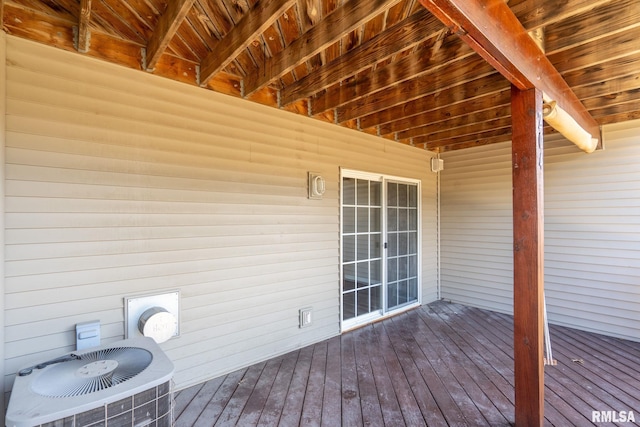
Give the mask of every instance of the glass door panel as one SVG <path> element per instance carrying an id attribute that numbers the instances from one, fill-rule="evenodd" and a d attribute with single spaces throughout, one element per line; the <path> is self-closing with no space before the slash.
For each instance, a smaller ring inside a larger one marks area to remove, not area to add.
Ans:
<path id="1" fill-rule="evenodd" d="M 382 309 L 382 246 L 382 228 L 381 183 L 364 179 L 350 178 L 343 178 L 343 228 L 342 232 L 343 246 L 342 273 L 342 291 L 343 321 L 377 312 Z"/>
<path id="2" fill-rule="evenodd" d="M 366 174 L 354 172 L 354 176 L 342 176 L 342 319 L 348 327 L 368 322 L 388 312 L 419 302 L 418 227 L 418 184 L 383 180 L 381 176 L 370 177 Z"/>
<path id="3" fill-rule="evenodd" d="M 417 185 L 393 182 L 387 182 L 387 239 L 388 243 L 387 258 L 387 310 L 392 310 L 418 301 L 418 270 L 417 266 L 418 234 L 417 226 L 418 220 Z"/>

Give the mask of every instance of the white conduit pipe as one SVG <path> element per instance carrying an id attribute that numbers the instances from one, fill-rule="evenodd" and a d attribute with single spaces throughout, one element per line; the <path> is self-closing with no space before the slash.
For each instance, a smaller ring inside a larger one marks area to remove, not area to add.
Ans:
<path id="1" fill-rule="evenodd" d="M 598 139 L 592 137 L 592 135 L 585 130 L 565 111 L 559 107 L 555 101 L 551 101 L 543 103 L 543 117 L 546 122 L 566 138 L 587 153 L 592 153 L 596 148 L 598 144 Z"/>
<path id="2" fill-rule="evenodd" d="M 557 361 L 553 359 L 550 336 L 548 321 L 547 316 L 546 302 L 546 298 L 543 293 L 543 310 L 544 332 L 545 350 L 544 365 L 549 365 L 553 366 L 557 365 Z"/>

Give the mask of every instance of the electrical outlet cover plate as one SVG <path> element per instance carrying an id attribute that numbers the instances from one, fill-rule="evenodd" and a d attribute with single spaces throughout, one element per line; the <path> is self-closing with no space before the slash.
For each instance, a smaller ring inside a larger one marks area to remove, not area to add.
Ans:
<path id="1" fill-rule="evenodd" d="M 302 328 L 310 326 L 312 322 L 312 307 L 308 307 L 299 310 L 299 327 Z"/>

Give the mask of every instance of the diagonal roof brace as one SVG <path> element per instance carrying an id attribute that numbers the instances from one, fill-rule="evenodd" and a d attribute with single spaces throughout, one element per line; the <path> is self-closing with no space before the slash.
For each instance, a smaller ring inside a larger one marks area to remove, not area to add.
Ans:
<path id="1" fill-rule="evenodd" d="M 480 1 L 458 0 L 420 0 L 420 3 L 461 38 L 516 87 L 521 90 L 536 88 L 544 93 L 545 102 L 555 101 L 554 108 L 561 112 L 561 116 L 571 118 L 572 122 L 570 128 L 581 127 L 580 142 L 576 142 L 576 137 L 551 123 L 553 119 L 545 118 L 549 124 L 586 152 L 591 152 L 601 140 L 601 131 L 599 125 L 586 109 L 564 79 L 530 36 L 504 0 L 486 0 Z"/>

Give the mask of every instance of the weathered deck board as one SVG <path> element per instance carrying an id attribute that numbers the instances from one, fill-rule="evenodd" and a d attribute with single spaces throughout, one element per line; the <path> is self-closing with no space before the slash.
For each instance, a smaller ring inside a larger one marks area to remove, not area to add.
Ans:
<path id="1" fill-rule="evenodd" d="M 176 393 L 174 414 L 177 427 L 206 426 L 359 426 L 363 425 L 384 426 L 508 426 L 514 422 L 513 327 L 511 316 L 453 304 L 438 302 L 420 308 L 183 390 Z M 545 367 L 545 423 L 550 426 L 591 425 L 592 411 L 632 411 L 640 422 L 640 344 L 551 325 L 551 337 L 557 366 Z"/>

